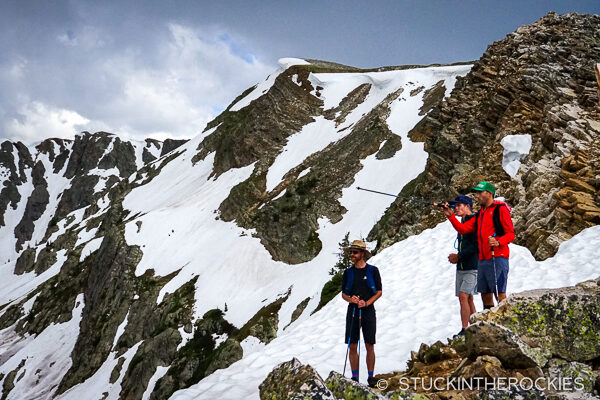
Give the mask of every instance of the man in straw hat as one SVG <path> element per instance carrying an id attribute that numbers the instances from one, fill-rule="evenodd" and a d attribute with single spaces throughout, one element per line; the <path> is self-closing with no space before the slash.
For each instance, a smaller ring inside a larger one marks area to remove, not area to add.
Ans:
<path id="1" fill-rule="evenodd" d="M 352 373 L 352 379 L 358 381 L 359 363 L 359 357 L 357 351 L 360 335 L 359 324 L 362 328 L 363 336 L 367 354 L 368 383 L 372 388 L 376 384 L 373 374 L 375 362 L 375 354 L 374 349 L 376 330 L 376 315 L 374 302 L 382 296 L 382 287 L 380 274 L 378 268 L 366 263 L 371 255 L 364 242 L 359 240 L 354 240 L 350 246 L 343 249 L 349 256 L 354 265 L 344 271 L 342 283 L 342 296 L 349 304 L 347 309 L 345 339 L 345 343 L 349 344 L 350 351 L 349 356 Z"/>

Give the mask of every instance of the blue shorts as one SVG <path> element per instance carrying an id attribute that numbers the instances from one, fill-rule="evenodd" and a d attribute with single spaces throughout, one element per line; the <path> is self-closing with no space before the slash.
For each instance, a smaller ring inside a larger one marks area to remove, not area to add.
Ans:
<path id="1" fill-rule="evenodd" d="M 509 263 L 507 257 L 495 257 L 495 278 L 494 275 L 494 264 L 492 259 L 488 260 L 478 260 L 477 289 L 480 293 L 496 293 L 496 284 L 498 293 L 506 293 L 507 280 L 509 269 Z"/>

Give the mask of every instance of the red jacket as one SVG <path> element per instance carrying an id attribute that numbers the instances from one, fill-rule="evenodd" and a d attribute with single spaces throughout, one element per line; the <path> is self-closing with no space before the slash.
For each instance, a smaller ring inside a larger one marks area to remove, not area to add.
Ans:
<path id="1" fill-rule="evenodd" d="M 453 213 L 448 219 L 459 234 L 467 234 L 475 231 L 477 236 L 480 260 L 487 260 L 492 258 L 491 249 L 488 238 L 494 235 L 495 231 L 493 221 L 493 213 L 495 208 L 505 203 L 498 201 L 494 201 L 487 209 L 481 209 L 477 218 L 472 218 L 464 223 L 459 222 Z M 513 224 L 508 207 L 500 207 L 500 220 L 505 232 L 504 236 L 496 237 L 501 246 L 495 247 L 495 256 L 509 258 L 509 251 L 508 244 L 514 240 L 515 236 Z"/>

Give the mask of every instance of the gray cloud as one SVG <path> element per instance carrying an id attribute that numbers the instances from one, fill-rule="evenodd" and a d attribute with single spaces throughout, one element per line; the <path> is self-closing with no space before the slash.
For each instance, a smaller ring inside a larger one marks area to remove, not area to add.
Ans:
<path id="1" fill-rule="evenodd" d="M 246 88 L 262 80 L 276 68 L 276 60 L 281 57 L 301 57 L 323 59 L 361 67 L 389 65 L 444 63 L 478 59 L 489 44 L 524 24 L 532 23 L 549 11 L 598 13 L 598 0 L 529 2 L 506 0 L 502 2 L 379 0 L 375 2 L 350 2 L 343 0 L 289 2 L 277 0 L 244 1 L 226 0 L 146 0 L 142 2 L 130 0 L 55 0 L 51 1 L 3 0 L 0 15 L 0 137 L 33 142 L 52 136 L 69 137 L 82 130 L 107 130 L 123 136 L 136 137 L 190 137 L 202 130 L 204 125 Z"/>
<path id="2" fill-rule="evenodd" d="M 147 137 L 191 137 L 200 132 L 206 123 L 243 90 L 266 77 L 275 67 L 257 59 L 243 41 L 223 28 L 215 25 L 193 26 L 158 18 L 150 19 L 148 26 L 138 27 L 123 23 L 110 25 L 89 19 L 89 9 L 85 14 L 67 21 L 52 20 L 49 25 L 36 28 L 24 39 L 26 46 L 19 46 L 16 33 L 2 41 L 3 56 L 0 60 L 0 137 L 32 143 L 47 137 L 70 137 L 82 130 L 107 130 L 123 136 L 141 139 Z"/>

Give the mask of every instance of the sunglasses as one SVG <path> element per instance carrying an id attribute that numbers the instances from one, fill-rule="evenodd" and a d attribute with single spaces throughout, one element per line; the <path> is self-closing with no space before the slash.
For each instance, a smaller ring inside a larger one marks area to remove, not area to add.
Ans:
<path id="1" fill-rule="evenodd" d="M 348 252 L 351 253 L 349 254 L 356 255 L 361 253 L 361 251 L 356 250 L 352 250 Z"/>

